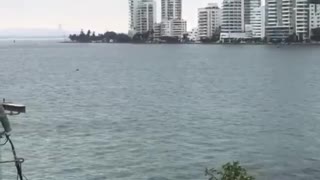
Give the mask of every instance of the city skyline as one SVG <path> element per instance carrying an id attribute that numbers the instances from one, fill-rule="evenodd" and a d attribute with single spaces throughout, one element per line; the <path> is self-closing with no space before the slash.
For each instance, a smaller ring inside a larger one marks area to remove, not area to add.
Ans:
<path id="1" fill-rule="evenodd" d="M 107 30 L 127 33 L 128 29 L 128 0 L 93 0 L 89 2 L 84 0 L 78 0 L 76 4 L 74 0 L 57 0 L 53 1 L 45 0 L 32 0 L 28 1 L 24 0 L 11 0 L 2 2 L 0 9 L 0 17 L 11 17 L 9 18 L 1 18 L 0 30 L 13 29 L 58 29 L 59 24 L 61 24 L 64 30 L 71 31 L 78 31 L 81 29 L 91 29 L 99 32 L 103 32 Z M 209 3 L 218 3 L 220 7 L 223 0 L 183 0 L 183 8 L 182 17 L 188 21 L 188 29 L 190 29 L 197 26 L 197 14 L 198 8 L 204 7 Z M 161 18 L 161 0 L 156 0 L 157 4 L 157 21 L 160 22 Z"/>

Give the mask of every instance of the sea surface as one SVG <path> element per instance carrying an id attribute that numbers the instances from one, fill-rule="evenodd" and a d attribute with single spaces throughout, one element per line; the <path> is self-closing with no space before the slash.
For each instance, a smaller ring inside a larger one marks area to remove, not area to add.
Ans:
<path id="1" fill-rule="evenodd" d="M 0 98 L 27 105 L 27 113 L 10 118 L 13 127 L 12 138 L 16 146 L 18 155 L 26 160 L 23 166 L 24 174 L 31 180 L 206 180 L 204 173 L 205 168 L 219 168 L 222 164 L 232 161 L 239 161 L 253 175 L 259 180 L 320 180 L 320 46 L 274 46 L 208 45 L 142 45 L 120 44 L 65 44 L 53 42 L 19 41 L 15 43 L 4 41 L 0 43 Z M 16 179 L 14 164 L 1 165 L 4 180 Z M 1 147 L 2 160 L 8 160 L 12 158 L 9 146 Z"/>

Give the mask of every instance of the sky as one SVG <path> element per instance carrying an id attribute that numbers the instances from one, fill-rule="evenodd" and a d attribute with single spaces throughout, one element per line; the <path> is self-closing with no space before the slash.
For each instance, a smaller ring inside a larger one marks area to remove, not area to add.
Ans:
<path id="1" fill-rule="evenodd" d="M 63 29 L 67 31 L 72 32 L 89 29 L 99 32 L 111 31 L 122 32 L 126 33 L 128 30 L 128 0 L 50 0 L 2 0 L 0 7 L 0 30 L 21 29 L 35 29 L 39 28 L 52 29 L 58 29 L 60 23 Z M 183 0 L 183 18 L 188 21 L 188 29 L 190 29 L 197 26 L 197 9 L 205 6 L 209 3 L 217 2 L 221 6 L 222 0 Z M 160 21 L 160 0 L 156 0 L 157 6 L 158 21 Z"/>

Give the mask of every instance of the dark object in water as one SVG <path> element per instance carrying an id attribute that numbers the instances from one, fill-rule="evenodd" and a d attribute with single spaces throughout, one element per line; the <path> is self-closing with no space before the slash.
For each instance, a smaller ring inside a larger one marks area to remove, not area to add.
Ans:
<path id="1" fill-rule="evenodd" d="M 19 113 L 26 113 L 26 107 L 25 105 L 10 103 L 3 103 L 2 105 L 5 110 L 7 111 Z"/>
<path id="2" fill-rule="evenodd" d="M 76 69 L 76 71 L 79 71 L 79 69 Z"/>

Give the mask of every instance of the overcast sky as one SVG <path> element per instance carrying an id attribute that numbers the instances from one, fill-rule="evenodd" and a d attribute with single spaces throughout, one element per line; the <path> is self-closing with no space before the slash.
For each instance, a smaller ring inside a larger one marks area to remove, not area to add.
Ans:
<path id="1" fill-rule="evenodd" d="M 0 6 L 0 29 L 23 28 L 52 28 L 57 29 L 59 24 L 62 24 L 63 29 L 70 31 L 77 31 L 81 29 L 91 29 L 100 32 L 107 30 L 112 30 L 120 32 L 127 32 L 128 28 L 128 0 L 2 0 Z M 187 20 L 189 29 L 197 25 L 197 8 L 204 6 L 210 2 L 216 2 L 221 4 L 222 0 L 183 0 L 183 18 Z M 157 0 L 158 15 L 158 19 L 160 19 L 160 0 Z"/>

